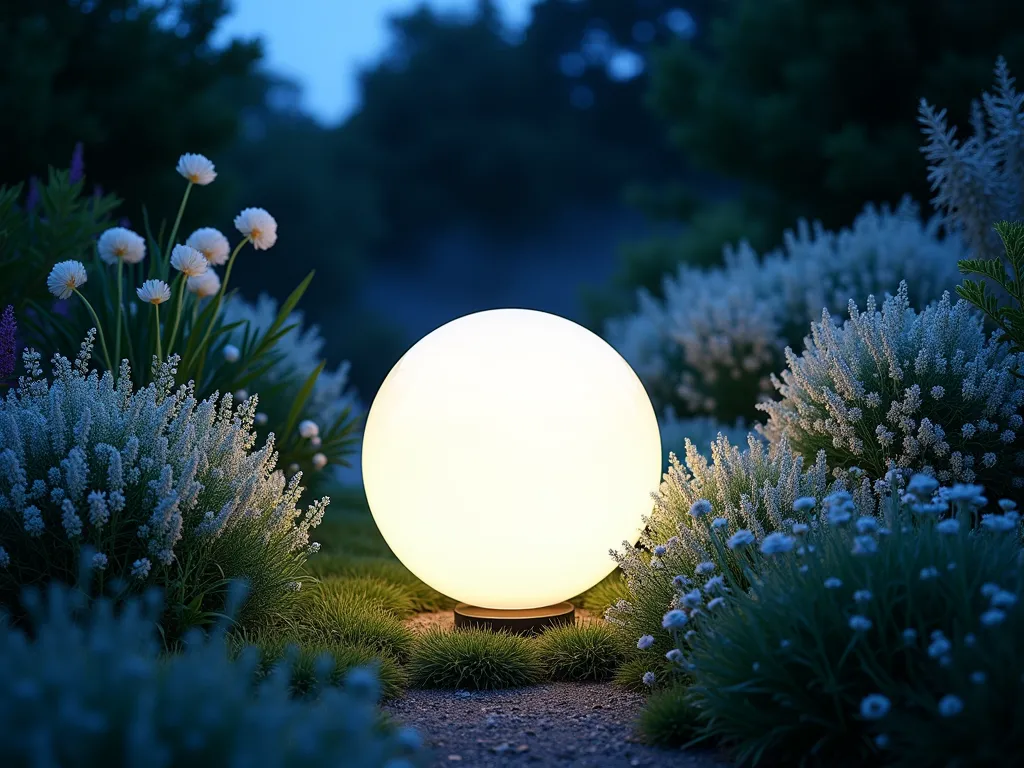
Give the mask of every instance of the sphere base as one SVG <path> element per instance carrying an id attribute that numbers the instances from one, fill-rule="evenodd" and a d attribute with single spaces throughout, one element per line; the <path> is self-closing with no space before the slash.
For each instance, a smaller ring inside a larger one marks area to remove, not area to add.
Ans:
<path id="1" fill-rule="evenodd" d="M 455 628 L 469 628 L 493 631 L 503 631 L 511 634 L 528 635 L 537 634 L 551 627 L 574 624 L 575 618 L 575 608 L 570 602 L 562 602 L 557 604 L 540 608 L 507 610 L 476 607 L 463 603 L 457 604 L 454 610 Z"/>

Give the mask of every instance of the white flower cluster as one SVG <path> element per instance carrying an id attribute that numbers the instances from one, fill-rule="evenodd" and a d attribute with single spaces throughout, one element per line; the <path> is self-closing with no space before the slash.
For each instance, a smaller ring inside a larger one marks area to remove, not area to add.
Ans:
<path id="1" fill-rule="evenodd" d="M 26 353 L 26 375 L 0 405 L 0 517 L 7 520 L 0 528 L 10 563 L 0 577 L 13 587 L 52 572 L 50 564 L 67 560 L 64 555 L 88 544 L 97 549 L 110 575 L 143 581 L 158 571 L 170 579 L 187 556 L 191 569 L 202 567 L 202 557 L 214 558 L 227 577 L 247 577 L 264 586 L 275 581 L 264 569 L 297 568 L 308 545 L 310 530 L 321 522 L 327 498 L 302 511 L 296 507 L 302 490 L 298 476 L 287 483 L 276 465 L 273 436 L 257 451 L 252 427 L 256 398 L 235 409 L 231 395 L 196 402 L 191 384 L 172 391 L 176 355 L 158 369 L 155 383 L 134 392 L 126 361 L 118 376 L 87 371 L 92 338 L 90 333 L 75 364 L 58 355 L 53 358 L 53 383 L 39 377 L 38 354 Z M 235 567 L 259 572 L 230 572 Z M 229 559 L 232 551 L 246 556 Z M 251 557 L 254 545 L 261 556 Z"/>
<path id="2" fill-rule="evenodd" d="M 262 376 L 261 380 L 253 385 L 257 390 L 273 393 L 276 385 L 287 379 L 305 380 L 322 360 L 325 341 L 316 325 L 306 326 L 302 311 L 293 311 L 284 326 L 295 326 L 276 343 L 275 349 L 283 354 L 282 359 Z M 302 434 L 304 438 L 318 439 L 320 427 L 331 426 L 347 407 L 354 413 L 362 409 L 355 395 L 349 388 L 348 375 L 350 365 L 346 360 L 333 370 L 325 368 L 318 377 L 306 406 L 306 411 L 313 419 L 302 423 L 316 428 L 316 433 Z M 264 331 L 272 325 L 278 313 L 277 301 L 262 293 L 253 304 L 237 296 L 225 302 L 223 312 L 224 324 L 241 323 L 231 337 L 236 344 L 241 343 L 248 327 L 250 334 Z"/>
<path id="3" fill-rule="evenodd" d="M 922 224 L 913 205 L 906 200 L 896 211 L 868 207 L 849 228 L 836 233 L 801 221 L 795 231 L 786 232 L 783 247 L 760 258 L 745 242 L 735 249 L 726 247 L 724 268 L 704 271 L 681 266 L 676 276 L 665 276 L 663 302 L 641 292 L 637 314 L 609 322 L 606 336 L 635 369 L 660 407 L 676 402 L 681 413 L 710 414 L 723 421 L 753 417 L 752 405 L 772 392 L 769 376 L 782 363 L 784 347 L 797 345 L 823 307 L 840 312 L 851 298 L 895 290 L 902 278 L 913 286 L 915 301 L 924 304 L 958 282 L 957 260 L 965 255 L 958 240 L 939 236 L 937 219 Z"/>
<path id="4" fill-rule="evenodd" d="M 422 738 L 412 728 L 381 729 L 377 704 L 380 688 L 375 672 L 366 668 L 352 669 L 341 687 L 326 686 L 314 701 L 291 696 L 289 664 L 283 664 L 258 684 L 259 653 L 251 646 L 233 661 L 222 628 L 208 636 L 192 636 L 182 653 L 165 656 L 154 632 L 160 609 L 158 596 L 132 599 L 118 614 L 107 599 L 98 600 L 84 612 L 82 594 L 54 585 L 43 600 L 38 594 L 29 600 L 38 616 L 30 639 L 20 631 L 0 622 L 0 762 L 4 765 L 70 765 L 92 768 L 119 765 L 228 765 L 276 768 L 289 766 L 369 768 L 413 768 Z M 326 656 L 317 667 L 326 680 L 334 660 Z"/>
<path id="5" fill-rule="evenodd" d="M 896 294 L 885 299 L 880 312 L 871 296 L 863 313 L 850 301 L 850 319 L 836 328 L 826 310 L 821 321 L 814 324 L 801 357 L 786 349 L 788 367 L 780 380 L 772 378 L 783 399 L 758 406 L 770 416 L 763 430 L 771 440 L 785 436 L 796 451 L 809 457 L 824 451 L 830 467 L 840 471 L 859 466 L 878 479 L 892 466 L 932 473 L 942 482 L 972 483 L 979 479 L 997 491 L 1024 486 L 1020 473 L 1024 458 L 1018 436 L 1024 423 L 1019 411 L 1024 399 L 1024 382 L 1013 375 L 1019 361 L 1002 346 L 986 338 L 980 319 L 965 301 L 953 305 L 948 294 L 919 313 L 910 308 L 905 282 Z"/>
<path id="6" fill-rule="evenodd" d="M 1003 246 L 992 226 L 999 221 L 1020 219 L 1024 214 L 1024 94 L 1017 93 L 1005 59 L 999 56 L 995 69 L 995 89 L 973 104 L 971 123 L 974 134 L 962 141 L 955 138 L 955 128 L 947 128 L 945 108 L 938 112 L 922 99 L 919 118 L 926 141 L 922 149 L 929 163 L 929 176 L 935 196 L 932 201 L 944 214 L 948 228 L 959 233 L 976 258 L 999 259 L 1003 254 Z"/>
<path id="7" fill-rule="evenodd" d="M 686 608 L 702 607 L 701 592 L 713 599 L 724 585 L 722 576 L 717 574 L 715 537 L 725 540 L 743 531 L 734 541 L 735 548 L 766 541 L 769 549 L 785 545 L 771 534 L 789 530 L 795 521 L 793 511 L 795 504 L 802 508 L 805 515 L 821 498 L 845 488 L 839 481 L 830 480 L 823 454 L 808 468 L 784 438 L 770 446 L 751 434 L 743 451 L 722 434 L 711 444 L 711 458 L 705 457 L 691 441 L 686 442 L 686 466 L 672 455 L 670 466 L 658 491 L 654 495 L 655 508 L 637 547 L 624 542 L 623 550 L 611 553 L 621 568 L 630 596 L 608 609 L 606 618 L 638 636 L 653 633 L 666 610 L 678 607 L 681 598 Z M 877 501 L 872 488 L 865 482 L 851 498 L 851 503 L 864 515 L 872 514 Z M 690 605 L 685 595 L 695 590 L 698 602 Z"/>

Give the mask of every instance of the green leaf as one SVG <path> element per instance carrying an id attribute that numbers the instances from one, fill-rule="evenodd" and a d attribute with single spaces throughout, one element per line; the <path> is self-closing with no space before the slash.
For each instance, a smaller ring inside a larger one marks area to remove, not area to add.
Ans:
<path id="1" fill-rule="evenodd" d="M 305 405 L 311 394 L 316 381 L 326 364 L 324 359 L 308 377 L 297 394 L 290 410 L 286 423 L 284 441 L 290 440 L 294 432 Z"/>

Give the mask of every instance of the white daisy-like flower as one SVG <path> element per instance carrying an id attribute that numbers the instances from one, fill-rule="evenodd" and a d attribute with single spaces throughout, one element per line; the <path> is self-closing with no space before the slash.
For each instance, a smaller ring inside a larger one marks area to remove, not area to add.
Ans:
<path id="1" fill-rule="evenodd" d="M 108 264 L 115 264 L 119 261 L 128 264 L 135 264 L 141 262 L 145 256 L 146 246 L 144 238 L 129 229 L 121 227 L 114 227 L 103 232 L 97 243 L 98 254 L 101 260 Z"/>
<path id="2" fill-rule="evenodd" d="M 240 358 L 241 354 L 239 349 L 236 345 L 227 344 L 223 350 L 223 356 L 226 362 L 231 363 L 237 362 Z M 265 414 L 257 414 L 257 416 L 263 415 Z"/>
<path id="3" fill-rule="evenodd" d="M 310 420 L 304 420 L 300 422 L 298 429 L 301 437 L 308 439 L 315 437 L 319 435 L 319 428 L 317 422 Z"/>
<path id="4" fill-rule="evenodd" d="M 207 227 L 195 230 L 187 239 L 185 244 L 202 253 L 209 263 L 214 266 L 222 266 L 227 262 L 230 251 L 230 245 L 228 239 L 218 229 Z"/>
<path id="5" fill-rule="evenodd" d="M 321 453 L 317 453 L 313 455 L 312 460 L 313 467 L 317 470 L 321 470 L 328 464 L 328 459 L 325 454 Z"/>
<path id="6" fill-rule="evenodd" d="M 241 234 L 250 240 L 256 250 L 263 250 L 271 248 L 277 241 L 277 222 L 267 211 L 261 208 L 245 208 L 234 220 L 234 225 Z"/>
<path id="7" fill-rule="evenodd" d="M 66 299 L 71 296 L 72 292 L 87 282 L 87 274 L 84 266 L 80 261 L 70 260 L 55 264 L 47 279 L 47 285 L 50 292 L 59 299 Z"/>
<path id="8" fill-rule="evenodd" d="M 142 301 L 156 305 L 162 304 L 171 298 L 171 292 L 169 287 L 166 282 L 158 279 L 152 279 L 144 282 L 142 286 L 137 289 L 137 294 Z"/>
<path id="9" fill-rule="evenodd" d="M 200 185 L 209 185 L 216 177 L 214 163 L 201 154 L 185 153 L 179 159 L 176 169 L 178 173 L 192 183 Z"/>
<path id="10" fill-rule="evenodd" d="M 203 254 L 188 245 L 175 245 L 172 251 L 170 263 L 172 267 L 178 270 L 187 277 L 197 276 L 205 273 L 209 267 L 209 263 Z"/>
<path id="11" fill-rule="evenodd" d="M 220 279 L 216 272 L 212 269 L 207 269 L 207 271 L 187 278 L 187 286 L 190 292 L 194 293 L 200 299 L 210 297 L 216 295 L 220 289 L 221 283 Z"/>

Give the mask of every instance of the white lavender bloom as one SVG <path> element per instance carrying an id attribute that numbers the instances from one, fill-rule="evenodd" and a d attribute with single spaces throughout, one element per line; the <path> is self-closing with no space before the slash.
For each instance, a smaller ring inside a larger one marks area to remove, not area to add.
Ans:
<path id="1" fill-rule="evenodd" d="M 870 629 L 873 625 L 870 619 L 862 615 L 854 615 L 850 617 L 848 624 L 850 628 L 858 632 L 864 632 Z"/>
<path id="2" fill-rule="evenodd" d="M 943 717 L 952 717 L 961 713 L 964 707 L 963 702 L 960 698 L 952 694 L 947 694 L 940 699 L 938 703 L 938 712 Z"/>
<path id="3" fill-rule="evenodd" d="M 143 580 L 147 578 L 151 570 L 151 561 L 147 558 L 142 558 L 134 561 L 131 571 L 131 577 Z"/>
<path id="4" fill-rule="evenodd" d="M 770 415 L 763 432 L 772 440 L 785 435 L 794 447 L 809 458 L 826 449 L 836 465 L 865 467 L 871 476 L 882 477 L 892 461 L 898 467 L 911 470 L 934 467 L 939 478 L 968 485 L 948 493 L 952 499 L 975 505 L 980 494 L 970 494 L 975 478 L 992 487 L 1013 486 L 1014 474 L 983 467 L 982 456 L 989 451 L 1009 458 L 1008 466 L 1016 466 L 1016 451 L 999 440 L 998 429 L 1024 402 L 1024 381 L 1014 376 L 1020 362 L 1005 346 L 987 338 L 981 320 L 966 301 L 953 304 L 948 294 L 919 313 L 911 309 L 905 281 L 897 293 L 886 298 L 879 309 L 871 296 L 863 313 L 850 301 L 850 319 L 837 328 L 827 310 L 813 327 L 802 356 L 787 352 L 788 369 L 774 382 L 782 399 L 757 406 Z M 880 380 L 897 383 L 880 389 L 885 393 L 877 408 L 865 410 L 863 404 L 868 392 L 875 392 Z M 864 432 L 877 433 L 875 426 L 896 436 L 893 445 L 877 444 L 864 438 Z M 964 421 L 985 424 L 972 439 L 964 438 L 959 428 Z M 947 393 L 941 402 L 925 399 L 921 394 L 939 383 Z M 912 479 L 909 488 L 923 500 L 926 481 Z"/>
<path id="5" fill-rule="evenodd" d="M 877 720 L 886 716 L 891 708 L 891 704 L 888 698 L 881 694 L 871 694 L 863 698 L 860 705 L 860 713 L 862 718 L 869 720 Z"/>
<path id="6" fill-rule="evenodd" d="M 37 537 L 41 536 L 45 529 L 45 525 L 38 507 L 34 505 L 30 505 L 25 508 L 23 512 L 23 527 L 30 537 Z"/>
<path id="7" fill-rule="evenodd" d="M 653 646 L 655 641 L 653 635 L 645 635 L 640 637 L 637 643 L 637 648 L 640 650 L 646 650 Z"/>
<path id="8" fill-rule="evenodd" d="M 755 539 L 754 535 L 748 530 L 744 529 L 740 529 L 733 534 L 726 542 L 729 549 L 742 549 L 754 543 Z"/>

